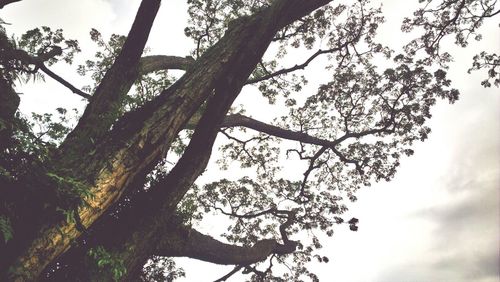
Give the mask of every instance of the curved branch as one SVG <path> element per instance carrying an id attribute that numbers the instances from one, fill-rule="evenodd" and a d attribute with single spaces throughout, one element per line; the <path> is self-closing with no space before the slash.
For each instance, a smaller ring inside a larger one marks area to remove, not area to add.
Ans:
<path id="1" fill-rule="evenodd" d="M 265 260 L 271 254 L 282 255 L 293 253 L 299 243 L 289 240 L 284 234 L 283 244 L 278 243 L 275 239 L 265 239 L 257 241 L 253 246 L 238 246 L 222 242 L 189 227 L 178 225 L 176 229 L 169 225 L 169 230 L 173 230 L 168 234 L 164 234 L 169 238 L 165 238 L 157 247 L 155 255 L 174 257 L 187 257 L 223 265 L 248 265 Z M 291 224 L 291 216 L 288 221 L 281 225 L 280 230 L 283 234 L 284 230 Z"/>
<path id="2" fill-rule="evenodd" d="M 183 70 L 187 70 L 187 68 L 193 64 L 195 60 L 191 56 L 185 57 L 170 56 L 160 55 L 151 55 L 153 56 L 148 56 L 140 58 L 139 69 L 139 73 L 143 75 L 149 73 L 160 70 L 172 69 Z"/>
<path id="3" fill-rule="evenodd" d="M 175 244 L 168 244 L 158 247 L 157 255 L 173 257 L 183 256 L 218 264 L 227 265 L 246 265 L 265 260 L 271 254 L 278 251 L 278 244 L 275 240 L 271 239 L 260 240 L 251 247 L 246 247 L 228 244 L 217 240 L 210 236 L 200 233 L 194 229 L 190 229 L 182 236 L 178 236 L 178 233 L 173 234 L 176 240 L 166 240 L 170 242 L 175 242 Z"/>
<path id="4" fill-rule="evenodd" d="M 161 70 L 172 69 L 185 70 L 195 61 L 190 57 L 179 57 L 173 56 L 156 55 L 152 56 L 148 56 L 140 58 L 139 73 L 141 75 L 147 74 L 156 71 Z M 74 86 L 69 82 L 58 75 L 49 69 L 42 63 L 44 62 L 33 57 L 33 62 L 36 62 L 35 66 L 41 70 L 49 76 L 69 89 L 74 93 L 86 99 L 89 99 L 93 96 L 84 92 Z"/>
<path id="5" fill-rule="evenodd" d="M 5 6 L 16 2 L 20 2 L 22 0 L 0 0 L 0 9 L 4 8 Z"/>

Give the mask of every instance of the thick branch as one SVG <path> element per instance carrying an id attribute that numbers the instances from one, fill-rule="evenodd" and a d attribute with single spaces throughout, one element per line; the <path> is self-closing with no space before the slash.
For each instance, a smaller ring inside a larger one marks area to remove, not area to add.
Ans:
<path id="1" fill-rule="evenodd" d="M 201 233 L 193 229 L 189 229 L 182 232 L 175 232 L 175 239 L 165 240 L 168 244 L 158 246 L 157 255 L 174 257 L 179 256 L 188 257 L 218 264 L 229 265 L 247 265 L 262 261 L 272 254 L 283 255 L 291 253 L 295 250 L 296 244 L 284 245 L 280 244 L 272 239 L 266 239 L 258 241 L 251 247 L 246 247 L 228 244 L 219 241 L 210 236 Z M 175 242 L 175 244 L 169 243 L 167 242 Z"/>
<path id="2" fill-rule="evenodd" d="M 139 63 L 155 17 L 160 5 L 161 0 L 143 0 L 140 6 L 130 31 L 120 53 L 113 64 L 104 76 L 101 82 L 94 93 L 90 102 L 75 128 L 68 136 L 61 146 L 63 167 L 68 167 L 68 160 L 67 156 L 73 156 L 90 151 L 94 146 L 95 142 L 108 132 L 111 125 L 115 122 L 122 101 L 130 89 L 139 73 Z"/>
<path id="3" fill-rule="evenodd" d="M 257 131 L 285 139 L 297 141 L 305 143 L 333 148 L 345 140 L 351 138 L 360 138 L 364 136 L 377 134 L 380 133 L 389 133 L 393 131 L 387 126 L 359 132 L 350 132 L 345 134 L 341 137 L 332 141 L 312 136 L 306 133 L 302 132 L 285 129 L 258 121 L 249 117 L 244 116 L 240 114 L 234 114 L 227 116 L 221 125 L 221 127 L 233 127 L 240 126 L 256 130 Z"/>
<path id="4" fill-rule="evenodd" d="M 145 74 L 160 70 L 174 69 L 181 70 L 187 70 L 189 66 L 190 66 L 194 63 L 194 59 L 191 57 L 163 56 L 165 55 L 156 55 L 150 56 L 142 57 L 140 61 L 139 72 L 141 74 Z"/>
<path id="5" fill-rule="evenodd" d="M 361 175 L 363 172 L 361 166 L 358 160 L 349 159 L 336 148 L 337 145 L 350 138 L 360 138 L 365 136 L 386 133 L 390 133 L 394 131 L 392 123 L 388 123 L 383 127 L 366 130 L 359 132 L 347 132 L 342 136 L 332 141 L 312 136 L 306 133 L 285 129 L 258 121 L 240 114 L 233 114 L 226 117 L 224 121 L 221 125 L 223 127 L 230 127 L 241 126 L 274 136 L 290 140 L 298 141 L 302 143 L 306 143 L 321 146 L 320 154 L 328 148 L 332 150 L 334 154 L 336 154 L 342 162 L 347 163 L 354 164 L 357 170 Z M 311 161 L 310 168 L 306 171 L 305 180 L 306 180 L 308 174 L 314 167 Z M 301 194 L 305 186 L 305 182 L 302 183 Z"/>
<path id="6" fill-rule="evenodd" d="M 302 132 L 285 129 L 272 125 L 264 123 L 243 115 L 239 114 L 228 115 L 220 127 L 233 127 L 240 126 L 248 128 L 264 133 L 274 136 L 290 140 L 299 141 L 305 143 L 329 147 L 337 145 L 333 142 L 328 140 L 315 137 Z"/>
<path id="7" fill-rule="evenodd" d="M 20 0 L 0 0 L 0 9 L 4 8 L 7 5 L 17 2 L 22 1 Z"/>

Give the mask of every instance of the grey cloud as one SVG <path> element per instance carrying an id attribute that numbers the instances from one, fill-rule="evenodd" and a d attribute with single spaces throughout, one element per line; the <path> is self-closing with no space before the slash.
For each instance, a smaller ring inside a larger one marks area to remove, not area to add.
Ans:
<path id="1" fill-rule="evenodd" d="M 466 257 L 458 255 L 454 255 L 453 257 L 442 258 L 431 265 L 431 270 L 439 270 L 456 273 L 461 275 L 460 280 L 469 281 L 489 280 L 494 281 L 498 278 L 499 272 L 499 263 L 498 250 L 493 247 L 490 249 L 476 254 L 472 257 Z"/>
<path id="2" fill-rule="evenodd" d="M 442 205 L 425 210 L 414 216 L 425 220 L 435 225 L 428 255 L 425 259 L 427 263 L 421 265 L 420 281 L 450 281 L 445 279 L 453 278 L 451 281 L 498 281 L 499 269 L 498 238 L 499 224 L 498 186 L 499 180 L 498 175 L 490 178 L 482 178 L 478 177 L 467 181 L 456 179 L 455 184 L 451 180 L 449 184 L 454 186 L 452 190 L 459 194 L 459 199 L 450 201 Z M 424 279 L 423 275 L 434 275 L 434 279 Z"/>

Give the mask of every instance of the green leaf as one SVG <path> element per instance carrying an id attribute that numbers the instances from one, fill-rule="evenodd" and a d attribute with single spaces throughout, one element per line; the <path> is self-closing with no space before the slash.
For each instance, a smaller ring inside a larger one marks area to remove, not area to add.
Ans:
<path id="1" fill-rule="evenodd" d="M 0 215 L 0 230 L 3 236 L 4 240 L 5 244 L 6 243 L 13 238 L 13 232 L 12 227 L 10 221 L 6 216 Z"/>

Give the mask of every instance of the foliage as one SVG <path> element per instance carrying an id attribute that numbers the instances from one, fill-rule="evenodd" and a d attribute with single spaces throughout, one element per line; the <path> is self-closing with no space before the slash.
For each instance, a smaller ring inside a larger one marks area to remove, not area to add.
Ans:
<path id="1" fill-rule="evenodd" d="M 53 31 L 48 27 L 44 26 L 30 30 L 23 34 L 20 39 L 13 38 L 8 38 L 2 25 L 0 23 L 0 77 L 12 84 L 16 80 L 27 81 L 31 78 L 35 79 L 44 77 L 38 71 L 41 64 L 52 65 L 62 60 L 70 65 L 73 61 L 74 55 L 81 51 L 77 41 L 72 39 L 65 39 L 61 28 Z"/>
<path id="2" fill-rule="evenodd" d="M 167 257 L 153 256 L 144 267 L 142 272 L 141 281 L 154 282 L 161 282 L 165 281 L 170 282 L 176 279 L 181 277 L 185 277 L 185 271 L 181 268 L 177 268 L 174 260 Z"/>
<path id="3" fill-rule="evenodd" d="M 493 84 L 489 81 L 493 79 L 493 83 L 496 87 L 500 87 L 500 58 L 498 54 L 489 54 L 484 51 L 479 54 L 474 56 L 473 61 L 472 67 L 468 71 L 468 73 L 486 68 L 488 69 L 487 74 L 487 78 L 480 83 L 485 87 L 491 87 Z"/>
<path id="4" fill-rule="evenodd" d="M 495 10 L 496 1 L 488 0 L 481 0 L 477 1 L 471 0 L 445 1 L 431 1 L 419 0 L 420 3 L 425 3 L 423 7 L 414 12 L 414 18 L 405 18 L 402 25 L 403 32 L 410 32 L 414 30 L 420 30 L 424 33 L 419 37 L 411 41 L 406 47 L 407 52 L 411 55 L 422 49 L 429 55 L 430 60 L 438 60 L 442 63 L 449 62 L 451 58 L 449 53 L 441 51 L 440 45 L 444 38 L 450 35 L 455 36 L 455 43 L 462 47 L 466 47 L 469 43 L 470 38 L 477 40 L 481 40 L 482 36 L 478 31 L 485 19 L 493 16 L 499 12 Z"/>
<path id="5" fill-rule="evenodd" d="M 23 175 L 28 175 L 33 168 L 40 165 L 49 158 L 52 152 L 64 138 L 72 127 L 77 111 L 73 110 L 74 115 L 70 115 L 66 109 L 57 108 L 57 115 L 50 113 L 46 113 L 42 114 L 32 113 L 31 118 L 26 117 L 19 113 L 17 113 L 15 118 L 11 145 L 0 153 L 0 165 L 15 179 L 23 178 Z"/>
<path id="6" fill-rule="evenodd" d="M 0 25 L 0 78 L 6 81 L 11 85 L 20 75 L 20 71 L 23 67 L 20 60 L 16 60 L 12 59 L 15 48 L 16 41 L 6 35 L 5 29 L 1 23 Z"/>
<path id="7" fill-rule="evenodd" d="M 188 226 L 192 226 L 203 218 L 203 214 L 199 210 L 199 200 L 195 192 L 187 193 L 179 204 L 177 208 L 176 213 L 181 219 L 183 223 Z M 195 191 L 198 189 L 194 186 L 191 190 Z"/>
<path id="8" fill-rule="evenodd" d="M 54 31 L 50 28 L 46 26 L 42 26 L 41 28 L 36 28 L 28 31 L 22 35 L 18 43 L 19 47 L 29 53 L 30 55 L 39 57 L 44 55 L 55 49 L 60 49 L 60 54 L 61 58 L 52 57 L 45 60 L 49 66 L 57 62 L 61 59 L 68 64 L 72 63 L 75 54 L 81 51 L 76 40 L 69 39 L 65 39 L 62 28 Z"/>
<path id="9" fill-rule="evenodd" d="M 93 92 L 104 76 L 106 72 L 111 66 L 114 61 L 121 50 L 122 46 L 125 41 L 126 37 L 121 35 L 112 34 L 107 42 L 102 37 L 101 33 L 95 29 L 90 30 L 90 37 L 92 41 L 96 43 L 101 50 L 96 51 L 94 55 L 95 60 L 86 60 L 83 65 L 78 65 L 77 73 L 84 76 L 89 72 L 91 73 L 91 78 L 94 82 L 94 86 L 85 86 L 83 91 L 89 92 Z"/>
<path id="10" fill-rule="evenodd" d="M 6 217 L 2 215 L 0 215 L 0 231 L 3 237 L 4 242 L 6 243 L 13 238 L 13 231 L 10 222 L 10 220 Z"/>
<path id="11" fill-rule="evenodd" d="M 98 49 L 95 53 L 93 59 L 86 60 L 84 64 L 79 65 L 76 72 L 82 76 L 87 76 L 90 72 L 90 77 L 94 82 L 92 86 L 88 85 L 83 87 L 83 90 L 90 93 L 94 92 L 96 88 L 100 83 L 108 69 L 109 69 L 120 52 L 127 36 L 112 34 L 106 42 L 101 33 L 95 29 L 91 29 L 90 34 L 91 40 L 96 43 Z M 134 90 L 126 96 L 121 109 L 122 113 L 133 110 L 150 100 L 162 90 L 167 88 L 172 82 L 173 78 L 168 74 L 167 70 L 160 70 L 150 73 L 141 75 L 134 83 Z M 144 54 L 149 51 L 146 47 Z"/>
<path id="12" fill-rule="evenodd" d="M 112 256 L 106 249 L 101 246 L 99 246 L 89 250 L 88 254 L 90 258 L 94 260 L 99 269 L 110 271 L 114 280 L 119 281 L 121 277 L 125 274 L 127 270 L 124 265 L 123 260 Z"/>

